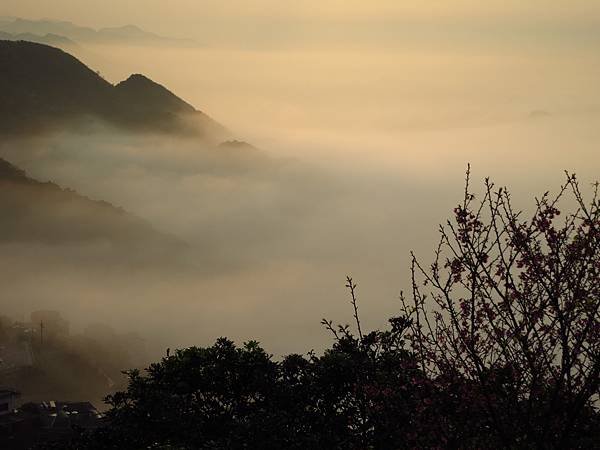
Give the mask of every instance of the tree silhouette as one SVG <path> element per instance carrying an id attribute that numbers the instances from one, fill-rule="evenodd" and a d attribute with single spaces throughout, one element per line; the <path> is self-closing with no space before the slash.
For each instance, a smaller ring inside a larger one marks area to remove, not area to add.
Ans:
<path id="1" fill-rule="evenodd" d="M 404 314 L 413 319 L 408 339 L 412 350 L 417 354 L 423 371 L 432 379 L 464 379 L 472 390 L 473 401 L 479 404 L 500 444 L 507 447 L 524 446 L 568 448 L 576 437 L 586 435 L 590 415 L 597 414 L 600 374 L 600 214 L 597 183 L 589 203 L 584 200 L 575 176 L 567 173 L 566 182 L 553 198 L 547 192 L 537 201 L 535 211 L 530 219 L 513 209 L 509 192 L 505 189 L 494 190 L 494 185 L 486 179 L 484 196 L 478 203 L 469 189 L 468 171 L 464 200 L 454 211 L 454 220 L 439 228 L 441 236 L 434 263 L 425 268 L 413 255 L 411 301 L 402 296 Z M 565 216 L 559 226 L 559 204 L 569 192 L 576 202 L 577 210 Z"/>

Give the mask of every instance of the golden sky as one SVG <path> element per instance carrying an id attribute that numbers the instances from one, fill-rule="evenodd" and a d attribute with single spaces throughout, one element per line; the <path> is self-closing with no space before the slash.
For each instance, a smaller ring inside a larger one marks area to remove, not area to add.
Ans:
<path id="1" fill-rule="evenodd" d="M 386 41 L 397 39 L 401 31 L 418 27 L 413 33 L 440 34 L 445 37 L 486 30 L 490 34 L 543 32 L 564 35 L 597 26 L 600 18 L 600 2 L 592 0 L 553 1 L 491 0 L 416 1 L 380 0 L 368 2 L 360 0 L 296 0 L 292 1 L 270 0 L 108 0 L 99 1 L 79 0 L 3 0 L 0 6 L 0 15 L 66 20 L 94 27 L 113 26 L 131 23 L 160 32 L 208 40 L 213 42 L 226 41 L 228 45 L 244 45 L 248 38 L 257 42 L 281 39 L 294 42 L 316 36 L 318 40 L 326 42 L 340 33 L 346 41 L 369 41 L 370 35 L 372 44 L 386 45 Z"/>
<path id="2" fill-rule="evenodd" d="M 317 133 L 320 141 L 327 132 L 338 139 L 358 132 L 391 133 L 408 130 L 490 125 L 527 118 L 532 111 L 543 110 L 556 115 L 596 114 L 600 104 L 600 91 L 596 87 L 600 71 L 600 1 L 514 0 L 375 1 L 353 0 L 103 0 L 1 0 L 0 16 L 62 20 L 96 28 L 134 24 L 150 31 L 169 36 L 195 39 L 197 49 L 145 48 L 95 49 L 83 46 L 78 57 L 115 83 L 139 71 L 162 83 L 199 108 L 237 130 L 262 138 L 282 134 L 306 137 L 309 132 Z"/>

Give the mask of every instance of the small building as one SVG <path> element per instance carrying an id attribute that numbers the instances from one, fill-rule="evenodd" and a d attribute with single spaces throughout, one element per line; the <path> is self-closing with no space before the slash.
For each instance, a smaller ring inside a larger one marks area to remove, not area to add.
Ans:
<path id="1" fill-rule="evenodd" d="M 17 408 L 18 404 L 18 400 L 20 396 L 20 393 L 14 389 L 0 388 L 0 416 L 6 415 L 11 413 Z"/>
<path id="2" fill-rule="evenodd" d="M 61 441 L 66 442 L 78 432 L 85 430 L 92 430 L 102 426 L 105 421 L 104 416 L 89 402 L 44 401 L 39 403 L 26 403 L 16 410 L 4 415 L 0 416 L 0 449 L 8 448 L 23 449 L 34 447 L 40 443 L 54 442 L 58 445 Z"/>

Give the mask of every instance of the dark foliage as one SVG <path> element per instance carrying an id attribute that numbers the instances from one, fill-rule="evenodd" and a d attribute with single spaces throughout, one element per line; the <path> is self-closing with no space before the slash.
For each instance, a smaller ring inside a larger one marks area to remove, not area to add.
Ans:
<path id="1" fill-rule="evenodd" d="M 407 337 L 429 379 L 464 379 L 468 384 L 470 398 L 481 407 L 480 417 L 486 417 L 497 444 L 507 447 L 567 448 L 599 446 L 598 412 L 600 385 L 600 201 L 596 184 L 590 201 L 586 203 L 574 175 L 567 174 L 567 180 L 555 197 L 545 194 L 538 200 L 530 220 L 513 209 L 511 198 L 506 189 L 495 190 L 488 180 L 480 203 L 469 190 L 468 172 L 464 201 L 455 210 L 455 220 L 440 228 L 441 238 L 434 263 L 427 270 L 413 257 L 413 288 L 411 301 L 403 298 L 403 313 L 414 319 Z M 559 204 L 570 193 L 576 208 L 574 212 L 560 215 Z"/>

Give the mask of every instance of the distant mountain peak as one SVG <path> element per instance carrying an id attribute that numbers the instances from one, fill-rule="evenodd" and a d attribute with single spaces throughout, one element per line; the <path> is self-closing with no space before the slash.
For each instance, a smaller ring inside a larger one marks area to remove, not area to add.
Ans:
<path id="1" fill-rule="evenodd" d="M 150 34 L 154 34 L 153 33 L 147 32 L 138 26 L 133 24 L 126 24 L 126 25 L 111 27 L 105 27 L 100 29 L 99 32 L 116 31 L 136 33 Z"/>
<path id="2" fill-rule="evenodd" d="M 43 44 L 63 49 L 72 49 L 78 47 L 76 43 L 70 39 L 66 37 L 52 33 L 47 33 L 43 35 L 40 35 L 28 32 L 24 33 L 13 34 L 2 31 L 0 31 L 0 40 L 17 41 L 27 41 L 35 43 Z"/>
<path id="3" fill-rule="evenodd" d="M 131 24 L 127 24 L 119 27 L 107 27 L 103 29 L 119 29 L 133 31 L 143 31 L 141 28 L 136 25 Z"/>
<path id="4" fill-rule="evenodd" d="M 180 39 L 162 36 L 145 30 L 136 25 L 128 24 L 122 26 L 108 27 L 97 29 L 78 25 L 71 22 L 44 19 L 40 20 L 32 20 L 20 18 L 0 20 L 0 30 L 11 34 L 30 33 L 38 35 L 44 35 L 48 33 L 64 36 L 76 42 L 124 43 L 142 45 L 181 45 L 185 46 L 196 45 L 194 41 L 186 39 Z"/>
<path id="5" fill-rule="evenodd" d="M 254 146 L 247 142 L 238 140 L 229 140 L 223 142 L 218 145 L 218 148 L 229 150 L 237 150 L 252 151 L 259 150 Z"/>

